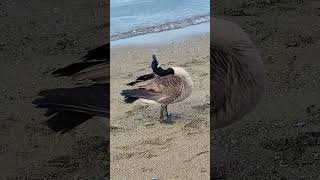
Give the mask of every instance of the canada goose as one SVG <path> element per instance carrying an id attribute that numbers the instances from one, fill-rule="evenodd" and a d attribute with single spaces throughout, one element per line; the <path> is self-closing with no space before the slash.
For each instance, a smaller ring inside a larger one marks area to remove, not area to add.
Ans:
<path id="1" fill-rule="evenodd" d="M 165 70 L 158 66 L 158 62 L 155 55 L 152 56 L 153 60 L 151 66 L 153 70 L 153 73 L 144 75 L 139 77 L 134 81 L 127 84 L 127 85 L 132 86 L 132 89 L 122 90 L 121 94 L 125 99 L 124 101 L 127 103 L 132 103 L 139 99 L 147 103 L 157 103 L 161 104 L 160 117 L 160 122 L 169 122 L 173 120 L 171 115 L 168 114 L 167 107 L 170 103 L 171 104 L 183 101 L 191 95 L 193 82 L 188 72 L 182 68 L 178 67 L 172 67 Z"/>
<path id="2" fill-rule="evenodd" d="M 52 73 L 56 76 L 67 76 L 75 80 L 76 83 L 81 83 L 86 80 L 90 80 L 94 82 L 89 85 L 70 88 L 62 88 L 45 90 L 38 93 L 41 97 L 34 100 L 32 104 L 36 104 L 38 108 L 47 108 L 46 116 L 50 116 L 46 123 L 52 130 L 63 133 L 67 132 L 86 121 L 94 116 L 109 117 L 109 65 L 110 61 L 109 52 L 109 44 L 105 44 L 95 49 L 91 50 L 82 58 L 82 62 L 72 64 L 57 70 Z"/>
<path id="3" fill-rule="evenodd" d="M 259 53 L 246 33 L 237 25 L 231 22 L 221 19 L 213 19 L 212 28 L 212 35 L 210 51 L 210 69 L 211 107 L 211 121 L 213 129 L 221 128 L 226 126 L 241 119 L 255 107 L 259 100 L 263 92 L 265 81 L 265 75 L 262 62 Z"/>

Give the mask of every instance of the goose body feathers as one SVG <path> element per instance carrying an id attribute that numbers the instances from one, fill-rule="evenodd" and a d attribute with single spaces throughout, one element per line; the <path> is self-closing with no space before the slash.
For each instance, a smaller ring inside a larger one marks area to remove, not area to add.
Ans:
<path id="1" fill-rule="evenodd" d="M 157 103 L 161 104 L 160 115 L 160 122 L 173 122 L 174 116 L 168 113 L 167 106 L 171 104 L 183 101 L 191 95 L 193 83 L 191 78 L 188 72 L 182 68 L 178 67 L 172 67 L 165 70 L 158 66 L 158 62 L 154 54 L 152 57 L 153 59 L 151 66 L 153 73 L 144 75 L 139 77 L 134 81 L 127 84 L 127 85 L 133 87 L 130 89 L 122 90 L 121 95 L 124 96 L 124 101 L 127 103 L 132 103 L 139 99 L 147 103 Z"/>
<path id="2" fill-rule="evenodd" d="M 262 95 L 265 82 L 265 75 L 262 62 L 258 51 L 246 33 L 237 25 L 231 22 L 221 19 L 213 19 L 213 36 L 211 40 L 210 55 L 211 53 L 210 63 L 211 75 L 210 79 L 211 97 L 211 122 L 214 129 L 224 127 L 241 119 L 255 107 Z"/>
<path id="3" fill-rule="evenodd" d="M 134 81 L 127 84 L 133 87 L 131 88 L 133 89 L 123 90 L 121 94 L 125 97 L 125 102 L 130 103 L 134 102 L 135 100 L 140 99 L 148 103 L 157 103 L 161 104 L 166 105 L 183 101 L 185 99 L 191 95 L 192 89 L 192 80 L 189 74 L 183 69 L 179 67 L 172 67 L 172 73 L 168 73 L 167 75 L 160 76 L 154 73 L 145 75 L 139 77 Z"/>

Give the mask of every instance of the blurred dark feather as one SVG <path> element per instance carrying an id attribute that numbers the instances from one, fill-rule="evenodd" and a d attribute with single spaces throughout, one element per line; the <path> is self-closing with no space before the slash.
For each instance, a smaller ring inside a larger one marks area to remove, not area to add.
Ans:
<path id="1" fill-rule="evenodd" d="M 88 120 L 94 116 L 109 117 L 109 87 L 110 89 L 109 80 L 109 65 L 110 61 L 109 56 L 109 44 L 105 44 L 95 49 L 91 50 L 83 57 L 83 61 L 72 64 L 52 72 L 57 76 L 67 76 L 77 81 L 91 80 L 95 83 L 87 86 L 68 88 L 59 88 L 46 90 L 39 92 L 40 98 L 35 99 L 33 102 L 37 108 L 45 108 L 48 110 L 44 115 L 50 118 L 46 122 L 47 126 L 54 131 L 64 133 L 69 131 Z"/>
<path id="2" fill-rule="evenodd" d="M 60 88 L 41 91 L 39 94 L 41 97 L 34 100 L 33 103 L 37 105 L 37 108 L 47 108 L 46 116 L 50 117 L 45 123 L 53 130 L 58 132 L 59 131 L 67 132 L 86 121 L 94 116 L 107 117 L 109 116 L 109 84 L 94 84 L 89 86 L 69 88 Z"/>
<path id="3" fill-rule="evenodd" d="M 88 51 L 88 53 L 84 56 L 81 58 L 85 61 L 96 60 L 108 60 L 109 62 L 110 56 L 109 50 L 110 48 L 110 43 L 106 43 L 108 44 L 105 44 L 94 49 Z"/>

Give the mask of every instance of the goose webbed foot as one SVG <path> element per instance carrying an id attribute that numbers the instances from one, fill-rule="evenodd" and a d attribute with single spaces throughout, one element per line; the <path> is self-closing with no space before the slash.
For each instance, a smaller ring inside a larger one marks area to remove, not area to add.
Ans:
<path id="1" fill-rule="evenodd" d="M 174 123 L 177 117 L 181 117 L 179 115 L 171 114 L 173 113 L 168 113 L 167 106 L 168 105 L 163 105 L 161 106 L 160 115 L 160 122 L 162 123 L 166 123 L 170 124 Z"/>
<path id="2" fill-rule="evenodd" d="M 177 118 L 181 118 L 181 116 L 177 114 L 169 113 L 168 114 L 167 105 L 161 105 L 160 114 L 160 123 L 164 123 L 171 124 L 175 122 Z"/>
<path id="3" fill-rule="evenodd" d="M 165 123 L 170 124 L 174 123 L 176 119 L 176 115 L 175 117 L 174 115 L 170 113 L 171 114 L 166 114 L 166 115 L 162 117 L 161 122 L 161 123 Z"/>

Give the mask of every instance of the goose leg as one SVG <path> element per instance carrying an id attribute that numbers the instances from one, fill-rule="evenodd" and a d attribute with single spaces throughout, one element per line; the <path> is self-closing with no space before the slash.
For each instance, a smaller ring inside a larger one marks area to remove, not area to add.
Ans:
<path id="1" fill-rule="evenodd" d="M 168 113 L 167 106 L 166 104 L 164 107 L 164 115 L 168 117 Z"/>
<path id="2" fill-rule="evenodd" d="M 160 114 L 160 121 L 161 123 L 164 117 L 164 108 L 165 110 L 164 105 L 161 105 Z"/>

